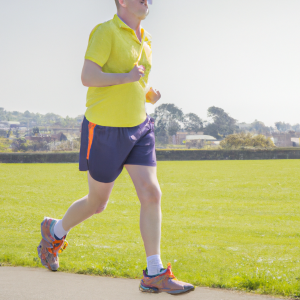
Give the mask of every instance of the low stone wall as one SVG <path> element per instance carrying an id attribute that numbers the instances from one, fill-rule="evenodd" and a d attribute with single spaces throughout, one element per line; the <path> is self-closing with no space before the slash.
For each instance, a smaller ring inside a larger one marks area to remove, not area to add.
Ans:
<path id="1" fill-rule="evenodd" d="M 277 149 L 270 150 L 164 150 L 156 149 L 157 161 L 173 161 L 196 160 L 256 160 L 279 159 L 300 159 L 300 148 L 284 149 Z M 79 154 L 72 152 L 61 152 L 59 153 L 0 153 L 0 163 L 76 163 L 79 159 Z"/>
<path id="2" fill-rule="evenodd" d="M 300 159 L 300 149 L 277 149 L 271 150 L 266 150 L 157 150 L 157 160 L 165 161 L 174 160 L 256 160 L 279 159 Z"/>
<path id="3" fill-rule="evenodd" d="M 0 153 L 0 163 L 75 163 L 79 161 L 79 154 L 75 152 L 61 152 L 59 153 Z"/>

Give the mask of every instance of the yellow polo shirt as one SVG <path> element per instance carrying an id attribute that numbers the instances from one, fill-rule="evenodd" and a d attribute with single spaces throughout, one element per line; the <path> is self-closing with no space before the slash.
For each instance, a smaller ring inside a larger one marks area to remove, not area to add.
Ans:
<path id="1" fill-rule="evenodd" d="M 152 63 L 151 35 L 142 28 L 142 38 L 145 33 L 145 39 L 139 64 L 145 67 L 145 76 L 136 82 L 105 87 L 89 87 L 87 94 L 87 98 L 86 105 L 87 109 L 85 115 L 87 120 L 98 125 L 116 127 L 133 127 L 142 123 L 146 118 L 145 104 L 146 98 L 145 94 Z M 113 19 L 97 25 L 91 33 L 85 57 L 85 59 L 90 60 L 102 67 L 103 72 L 110 73 L 129 73 L 133 68 L 138 59 L 138 54 L 141 48 L 141 43 L 137 37 L 135 31 L 128 26 L 115 14 Z"/>

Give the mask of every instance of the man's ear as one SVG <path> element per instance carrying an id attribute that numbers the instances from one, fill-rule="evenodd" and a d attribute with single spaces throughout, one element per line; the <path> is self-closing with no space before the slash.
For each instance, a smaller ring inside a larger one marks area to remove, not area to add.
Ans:
<path id="1" fill-rule="evenodd" d="M 118 0 L 121 6 L 123 7 L 127 7 L 126 2 L 126 0 Z"/>

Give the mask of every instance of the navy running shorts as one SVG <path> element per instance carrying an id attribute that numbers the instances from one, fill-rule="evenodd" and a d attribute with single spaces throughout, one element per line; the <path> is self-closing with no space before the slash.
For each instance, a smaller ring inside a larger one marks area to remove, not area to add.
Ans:
<path id="1" fill-rule="evenodd" d="M 99 182 L 107 183 L 112 182 L 119 176 L 122 171 L 125 164 L 149 166 L 156 166 L 155 140 L 154 131 L 154 119 L 147 115 L 146 120 L 142 123 L 134 127 L 112 127 L 97 125 L 88 121 L 85 117 L 82 124 L 81 137 L 81 142 L 79 162 L 79 171 L 89 171 L 92 178 Z"/>

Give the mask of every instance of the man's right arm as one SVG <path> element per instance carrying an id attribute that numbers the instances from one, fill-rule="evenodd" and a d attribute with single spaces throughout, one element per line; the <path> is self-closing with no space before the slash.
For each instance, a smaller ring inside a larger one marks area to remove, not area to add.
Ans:
<path id="1" fill-rule="evenodd" d="M 85 59 L 83 68 L 81 76 L 82 84 L 87 87 L 105 87 L 115 85 L 123 84 L 137 81 L 144 76 L 144 67 L 142 66 L 135 65 L 133 69 L 128 73 L 107 73 L 103 72 L 101 66 L 87 59 Z"/>

